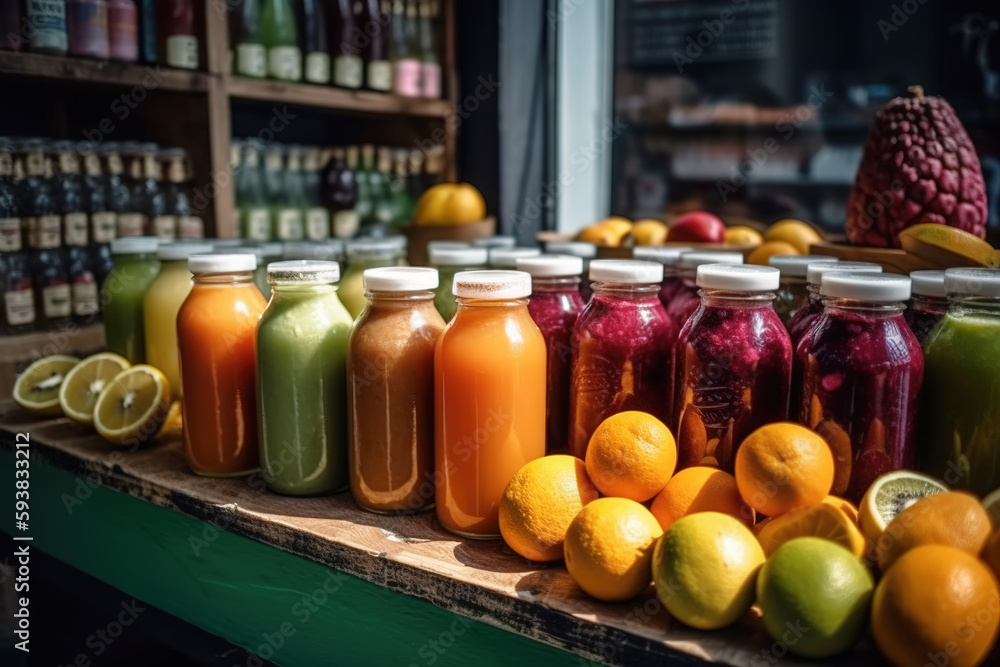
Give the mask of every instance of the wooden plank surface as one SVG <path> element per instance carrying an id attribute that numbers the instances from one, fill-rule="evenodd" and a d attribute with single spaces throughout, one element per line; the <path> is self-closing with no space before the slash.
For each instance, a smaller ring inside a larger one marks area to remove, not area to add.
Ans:
<path id="1" fill-rule="evenodd" d="M 30 53 L 0 51 L 0 74 L 46 78 L 66 82 L 93 83 L 120 86 L 141 86 L 158 89 L 186 91 L 204 91 L 207 87 L 208 76 L 201 72 L 184 70 L 161 66 L 152 66 Z"/>

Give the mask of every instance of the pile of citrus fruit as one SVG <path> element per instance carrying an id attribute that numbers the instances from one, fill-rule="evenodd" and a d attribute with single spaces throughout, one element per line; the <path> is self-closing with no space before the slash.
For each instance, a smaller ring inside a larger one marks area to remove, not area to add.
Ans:
<path id="1" fill-rule="evenodd" d="M 814 431 L 793 423 L 772 423 L 750 434 L 738 449 L 733 473 L 703 465 L 676 471 L 677 449 L 672 433 L 653 416 L 639 412 L 624 412 L 608 418 L 593 434 L 584 461 L 568 455 L 551 455 L 525 465 L 508 485 L 500 506 L 501 533 L 510 548 L 532 561 L 564 561 L 569 574 L 585 593 L 604 601 L 626 601 L 647 590 L 651 583 L 667 611 L 680 622 L 703 631 L 725 627 L 744 617 L 759 618 L 764 629 L 791 654 L 819 659 L 844 652 L 869 632 L 887 660 L 898 665 L 946 664 L 952 667 L 976 666 L 990 657 L 1000 631 L 1000 529 L 1000 490 L 983 500 L 906 469 L 883 475 L 872 484 L 859 507 L 829 493 L 834 483 L 834 458 L 825 440 Z"/>

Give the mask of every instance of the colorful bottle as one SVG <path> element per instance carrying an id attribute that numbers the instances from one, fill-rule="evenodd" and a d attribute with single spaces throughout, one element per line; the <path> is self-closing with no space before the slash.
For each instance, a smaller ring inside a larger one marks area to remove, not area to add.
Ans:
<path id="1" fill-rule="evenodd" d="M 910 281 L 907 277 L 890 274 L 829 272 L 822 276 L 823 311 L 796 346 L 796 357 L 804 370 L 801 389 L 799 421 L 814 429 L 826 439 L 835 455 L 835 477 L 831 493 L 858 503 L 873 481 L 884 473 L 900 469 L 912 469 L 916 462 L 916 430 L 924 363 L 919 343 L 903 319 L 904 302 L 910 297 Z"/>
<path id="2" fill-rule="evenodd" d="M 109 55 L 110 59 L 123 62 L 137 62 L 139 58 L 139 20 L 137 8 L 133 0 L 107 0 Z"/>
<path id="3" fill-rule="evenodd" d="M 0 317 L 3 333 L 8 334 L 22 333 L 31 329 L 36 319 L 34 288 L 28 259 L 27 248 L 23 235 L 21 214 L 22 208 L 18 191 L 19 186 L 17 173 L 22 167 L 15 159 L 12 144 L 3 140 L 0 144 L 0 295 L 2 299 L 2 311 Z"/>
<path id="4" fill-rule="evenodd" d="M 455 275 L 462 271 L 481 269 L 486 269 L 489 254 L 485 248 L 459 247 L 428 247 L 429 263 L 439 271 L 439 284 L 435 292 L 434 303 L 438 311 L 446 322 L 451 321 L 457 309 L 457 301 L 452 290 Z"/>
<path id="5" fill-rule="evenodd" d="M 788 419 L 792 358 L 791 341 L 773 306 L 780 275 L 776 268 L 747 265 L 715 264 L 698 266 L 696 282 L 700 290 L 700 303 L 679 333 L 675 354 L 676 366 L 674 432 L 677 436 L 678 468 L 712 464 L 732 473 L 737 450 L 745 437 L 760 426 Z"/>
<path id="6" fill-rule="evenodd" d="M 199 65 L 199 44 L 195 31 L 194 8 L 193 0 L 158 0 L 155 4 L 159 12 L 157 23 L 161 44 L 160 51 L 161 55 L 160 59 L 169 66 L 184 69 L 197 69 Z"/>
<path id="7" fill-rule="evenodd" d="M 262 9 L 260 0 L 242 0 L 241 4 L 236 7 L 232 18 L 236 23 L 236 31 L 237 35 L 234 56 L 235 73 L 239 75 L 254 78 L 265 78 L 267 74 L 267 50 L 264 44 L 261 17 Z"/>
<path id="8" fill-rule="evenodd" d="M 440 58 L 435 44 L 434 33 L 434 27 L 438 18 L 438 4 L 429 0 L 420 0 L 419 13 L 419 38 L 421 67 L 420 71 L 421 91 L 422 96 L 431 99 L 439 99 L 442 95 Z"/>
<path id="9" fill-rule="evenodd" d="M 620 412 L 634 410 L 648 412 L 669 426 L 672 410 L 673 356 L 677 330 L 658 298 L 662 274 L 662 264 L 637 260 L 596 260 L 591 263 L 589 278 L 593 281 L 594 294 L 575 324 L 572 341 L 572 367 L 570 389 L 569 445 L 571 454 L 584 459 L 592 433 L 605 418 Z"/>
<path id="10" fill-rule="evenodd" d="M 25 29 L 30 31 L 28 38 L 29 49 L 34 52 L 56 55 L 63 55 L 67 53 L 68 47 L 68 38 L 66 20 L 66 0 L 28 0 L 25 5 Z"/>
<path id="11" fill-rule="evenodd" d="M 320 201 L 332 212 L 331 216 L 332 234 L 337 238 L 351 238 L 356 235 L 360 227 L 359 197 L 362 189 L 355 172 L 357 168 L 358 151 L 356 147 L 348 147 L 345 151 L 335 150 L 320 176 Z"/>
<path id="12" fill-rule="evenodd" d="M 303 56 L 304 70 L 303 78 L 306 82 L 323 85 L 329 84 L 331 80 L 331 59 L 328 41 L 327 0 L 299 0 L 296 6 L 299 11 L 299 33 Z"/>
<path id="13" fill-rule="evenodd" d="M 659 297 L 664 308 L 668 308 L 672 299 L 682 287 L 682 282 L 679 276 L 678 264 L 682 254 L 692 251 L 690 247 L 677 247 L 643 246 L 633 248 L 633 258 L 637 260 L 660 262 L 664 268 L 664 276 L 659 293 Z"/>
<path id="14" fill-rule="evenodd" d="M 250 241 L 265 242 L 271 240 L 274 236 L 272 228 L 271 217 L 267 199 L 268 194 L 265 190 L 260 161 L 260 153 L 256 145 L 247 141 L 244 147 L 243 163 L 239 172 L 236 184 L 237 190 L 241 193 L 238 206 L 241 223 L 242 237 Z"/>
<path id="15" fill-rule="evenodd" d="M 446 325 L 433 305 L 433 290 L 438 284 L 436 271 L 428 268 L 389 267 L 366 270 L 363 274 L 369 301 L 351 333 L 348 369 L 349 462 L 351 494 L 359 505 L 375 512 L 416 512 L 429 508 L 434 502 L 435 488 L 434 465 L 434 354 L 436 341 Z"/>
<path id="16" fill-rule="evenodd" d="M 881 265 L 867 262 L 820 262 L 807 265 L 806 274 L 806 280 L 807 298 L 804 304 L 794 311 L 786 324 L 792 340 L 793 348 L 797 347 L 798 343 L 801 338 L 823 311 L 822 298 L 820 290 L 823 275 L 827 272 L 832 271 L 859 273 L 882 273 Z"/>
<path id="17" fill-rule="evenodd" d="M 159 62 L 158 49 L 158 31 L 157 26 L 158 20 L 155 0 L 136 0 L 139 21 L 138 28 L 140 61 L 147 64 L 155 64 Z"/>
<path id="18" fill-rule="evenodd" d="M 488 262 L 491 269 L 516 269 L 518 264 L 518 260 L 522 258 L 539 256 L 541 252 L 540 248 L 528 247 L 495 247 L 489 249 L 489 257 Z"/>
<path id="19" fill-rule="evenodd" d="M 299 32 L 294 12 L 290 0 L 263 0 L 261 15 L 261 37 L 267 52 L 268 75 L 275 79 L 289 81 L 302 81 L 302 52 L 299 46 L 298 36 Z"/>
<path id="20" fill-rule="evenodd" d="M 436 513 L 443 527 L 462 536 L 487 539 L 499 537 L 499 506 L 503 491 L 514 474 L 525 464 L 545 454 L 546 349 L 544 339 L 527 310 L 527 299 L 531 290 L 530 276 L 520 271 L 472 271 L 457 274 L 453 290 L 459 301 L 457 313 L 439 337 L 435 352 L 435 445 Z"/>
<path id="21" fill-rule="evenodd" d="M 67 54 L 74 56 L 108 60 L 109 54 L 108 8 L 105 0 L 66 0 L 65 6 L 68 43 Z"/>
<path id="22" fill-rule="evenodd" d="M 359 89 L 364 81 L 365 64 L 362 55 L 361 45 L 357 43 L 356 20 L 353 0 L 331 0 L 330 23 L 330 43 L 332 62 L 332 81 L 335 86 L 350 89 Z"/>
<path id="23" fill-rule="evenodd" d="M 683 252 L 677 263 L 677 270 L 680 281 L 671 297 L 667 306 L 667 311 L 678 331 L 683 327 L 689 317 L 697 308 L 700 303 L 696 281 L 697 268 L 702 265 L 715 264 L 743 264 L 743 255 L 738 252 L 714 251 Z"/>
<path id="24" fill-rule="evenodd" d="M 361 9 L 358 24 L 365 32 L 367 38 L 363 53 L 365 64 L 365 84 L 368 89 L 379 92 L 390 92 L 392 88 L 393 70 L 389 55 L 388 16 L 382 12 L 379 0 L 361 0 Z M 373 26 L 373 30 L 368 30 L 368 26 Z"/>
<path id="25" fill-rule="evenodd" d="M 18 195 L 23 216 L 22 221 L 27 234 L 30 251 L 29 260 L 35 291 L 35 304 L 36 322 L 44 328 L 57 328 L 68 324 L 72 315 L 71 289 L 65 258 L 61 250 L 63 220 L 58 185 L 55 179 L 52 156 L 46 153 L 43 142 L 37 140 L 27 140 L 22 143 L 27 176 L 19 182 Z"/>
<path id="26" fill-rule="evenodd" d="M 907 308 L 904 313 L 904 317 L 918 340 L 922 345 L 933 328 L 944 316 L 948 308 L 948 300 L 945 288 L 945 271 L 921 270 L 911 272 L 910 277 L 912 285 L 912 296 Z"/>
<path id="27" fill-rule="evenodd" d="M 108 350 L 124 357 L 134 364 L 146 362 L 143 303 L 146 291 L 160 271 L 160 262 L 155 258 L 159 241 L 154 237 L 131 237 L 117 239 L 111 242 L 111 249 L 115 262 L 114 267 L 104 282 L 101 292 L 101 302 L 103 306 L 106 344 Z"/>
<path id="28" fill-rule="evenodd" d="M 362 238 L 346 243 L 346 254 L 348 267 L 340 284 L 340 299 L 353 318 L 357 318 L 367 304 L 363 279 L 364 270 L 373 268 L 395 266 L 399 266 L 403 254 L 397 244 L 388 239 Z"/>
<path id="29" fill-rule="evenodd" d="M 415 5 L 404 0 L 391 0 L 392 12 L 391 16 L 393 72 L 393 92 L 398 95 L 412 97 L 419 96 L 421 92 L 421 83 L 420 79 L 421 69 L 420 53 L 412 48 L 415 44 L 417 32 Z"/>
<path id="30" fill-rule="evenodd" d="M 188 259 L 188 268 L 194 275 L 194 286 L 177 315 L 177 330 L 183 401 L 185 460 L 196 474 L 212 477 L 227 477 L 247 474 L 259 469 L 255 352 L 254 341 L 257 324 L 267 303 L 252 281 L 257 258 L 252 254 L 198 255 Z"/>
<path id="31" fill-rule="evenodd" d="M 774 308 L 782 322 L 787 325 L 790 319 L 808 300 L 807 282 L 806 280 L 808 267 L 813 264 L 820 263 L 838 263 L 838 258 L 820 255 L 773 255 L 768 260 L 769 266 L 779 269 L 781 276 L 781 281 L 774 304 Z"/>

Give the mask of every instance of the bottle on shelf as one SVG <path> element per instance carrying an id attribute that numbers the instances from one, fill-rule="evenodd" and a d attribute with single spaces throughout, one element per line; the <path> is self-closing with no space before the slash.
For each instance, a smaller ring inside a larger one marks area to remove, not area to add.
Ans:
<path id="1" fill-rule="evenodd" d="M 329 40 L 332 60 L 332 82 L 335 86 L 351 89 L 359 89 L 364 81 L 364 63 L 362 52 L 357 43 L 355 32 L 356 22 L 354 0 L 331 0 Z"/>
<path id="2" fill-rule="evenodd" d="M 136 0 L 138 19 L 138 37 L 139 59 L 145 64 L 157 64 L 158 60 L 158 37 L 157 24 L 158 20 L 155 0 Z"/>
<path id="3" fill-rule="evenodd" d="M 131 178 L 125 169 L 126 159 L 131 170 L 133 159 L 132 153 L 136 148 L 134 144 L 120 144 L 111 143 L 102 147 L 105 163 L 105 194 L 108 206 L 115 216 L 116 237 L 140 236 L 144 227 L 144 221 L 139 210 L 132 205 Z M 141 162 L 138 168 L 141 174 Z"/>
<path id="4" fill-rule="evenodd" d="M 410 197 L 414 202 L 417 201 L 424 190 L 423 181 L 424 155 L 422 151 L 414 149 L 410 151 L 408 160 L 407 186 Z"/>
<path id="5" fill-rule="evenodd" d="M 111 60 L 126 62 L 137 62 L 139 58 L 139 20 L 137 8 L 133 0 L 107 0 L 108 34 L 109 56 Z"/>
<path id="6" fill-rule="evenodd" d="M 410 97 L 420 96 L 421 92 L 421 84 L 420 80 L 421 66 L 417 28 L 416 4 L 411 0 L 392 0 L 391 30 L 392 34 L 391 50 L 393 62 L 393 92 L 398 95 Z"/>
<path id="7" fill-rule="evenodd" d="M 23 143 L 27 177 L 22 181 L 20 199 L 25 218 L 24 224 L 28 232 L 31 271 L 34 277 L 36 319 L 42 327 L 51 328 L 68 323 L 72 312 L 70 287 L 64 258 L 61 249 L 61 220 L 57 198 L 51 156 L 44 153 L 44 143 L 40 140 L 28 140 Z"/>
<path id="8" fill-rule="evenodd" d="M 240 4 L 235 6 L 231 18 L 234 23 L 235 65 L 234 72 L 238 75 L 255 78 L 265 78 L 268 72 L 267 65 L 267 50 L 264 44 L 263 35 L 262 12 L 261 0 L 243 0 Z"/>
<path id="9" fill-rule="evenodd" d="M 306 82 L 323 85 L 328 85 L 331 80 L 331 62 L 329 42 L 326 0 L 299 0 L 296 5 L 299 10 L 299 30 L 301 46 L 303 57 L 303 77 Z"/>
<path id="10" fill-rule="evenodd" d="M 409 193 L 408 182 L 408 151 L 404 149 L 399 149 L 392 152 L 393 166 L 393 175 L 389 182 L 389 188 L 391 195 L 391 206 L 393 214 L 392 224 L 399 226 L 406 226 L 412 218 L 414 202 Z"/>
<path id="11" fill-rule="evenodd" d="M 305 225 L 305 237 L 310 240 L 323 240 L 330 237 L 330 210 L 323 204 L 320 193 L 320 162 L 321 152 L 318 147 L 305 147 L 303 151 L 303 163 L 302 180 L 306 206 L 304 215 Z"/>
<path id="12" fill-rule="evenodd" d="M 189 189 L 189 173 L 187 167 L 186 151 L 180 148 L 172 148 L 160 152 L 165 179 L 164 194 L 166 215 L 173 218 L 177 238 L 188 239 L 199 239 L 204 237 L 204 226 L 202 220 L 193 209 Z"/>
<path id="13" fill-rule="evenodd" d="M 193 70 L 199 68 L 199 44 L 195 29 L 195 16 L 193 0 L 160 0 L 154 4 L 159 11 L 157 23 L 160 39 L 160 59 L 171 67 Z"/>
<path id="14" fill-rule="evenodd" d="M 437 99 L 441 98 L 441 65 L 435 41 L 435 25 L 438 19 L 439 11 L 437 0 L 420 0 L 419 13 L 419 39 L 421 96 L 426 98 Z"/>
<path id="15" fill-rule="evenodd" d="M 4 141 L 0 143 L 0 293 L 3 299 L 3 309 L 0 313 L 0 323 L 3 333 L 12 334 L 30 330 L 35 323 L 36 315 L 33 285 L 28 259 L 27 249 L 22 233 L 21 206 L 14 148 L 10 142 Z"/>
<path id="16" fill-rule="evenodd" d="M 283 186 L 283 197 L 277 213 L 276 228 L 278 240 L 283 241 L 297 241 L 305 238 L 305 230 L 304 221 L 306 212 L 309 207 L 305 192 L 301 167 L 302 151 L 300 146 L 289 146 L 285 151 L 285 168 L 282 174 Z"/>
<path id="17" fill-rule="evenodd" d="M 332 213 L 332 234 L 338 238 L 350 238 L 356 235 L 360 227 L 358 206 L 360 199 L 361 188 L 354 170 L 357 166 L 357 147 L 352 146 L 347 149 L 335 149 L 324 171 L 322 179 L 322 200 Z"/>
<path id="18" fill-rule="evenodd" d="M 155 236 L 161 241 L 171 241 L 177 238 L 177 220 L 167 212 L 161 163 L 158 158 L 158 147 L 151 143 L 140 144 L 140 149 L 142 164 L 142 179 L 138 187 L 140 197 L 144 204 L 149 235 Z"/>
<path id="19" fill-rule="evenodd" d="M 67 37 L 67 53 L 72 56 L 107 60 L 109 56 L 108 6 L 105 0 L 66 0 L 65 7 Z"/>
<path id="20" fill-rule="evenodd" d="M 386 147 L 378 147 L 376 168 L 370 172 L 369 176 L 374 205 L 373 216 L 373 222 L 378 228 L 383 229 L 394 222 L 395 214 L 390 187 L 390 182 L 392 167 L 390 150 Z"/>
<path id="21" fill-rule="evenodd" d="M 379 0 L 361 0 L 361 6 L 359 26 L 377 25 L 379 29 L 373 30 L 364 49 L 365 71 L 365 86 L 371 90 L 381 92 L 390 92 L 392 88 L 392 64 L 389 59 L 389 37 L 387 28 L 388 22 Z"/>
<path id="22" fill-rule="evenodd" d="M 83 162 L 83 186 L 84 194 L 83 207 L 88 217 L 91 242 L 88 251 L 98 290 L 114 264 L 109 245 L 116 235 L 116 218 L 109 199 L 106 179 L 102 173 L 100 156 L 93 150 L 81 151 Z"/>
<path id="23" fill-rule="evenodd" d="M 257 145 L 249 141 L 243 147 L 243 162 L 239 173 L 236 187 L 239 194 L 238 206 L 241 223 L 242 236 L 246 239 L 257 241 L 269 241 L 272 237 L 272 232 L 268 202 L 268 192 L 265 188 L 260 162 L 260 151 Z"/>
<path id="24" fill-rule="evenodd" d="M 88 218 L 84 208 L 83 180 L 80 171 L 79 157 L 70 141 L 60 141 L 51 145 L 56 157 L 55 194 L 60 215 L 62 216 L 62 234 L 64 245 L 74 247 L 86 247 L 88 243 Z"/>
<path id="25" fill-rule="evenodd" d="M 346 154 L 348 171 L 353 173 L 356 186 L 356 198 L 355 211 L 358 217 L 358 223 L 360 227 L 371 224 L 373 219 L 374 203 L 370 182 L 370 165 L 374 157 L 374 147 L 367 145 L 363 147 L 349 146 Z M 364 156 L 370 151 L 371 155 L 367 157 Z"/>
<path id="26" fill-rule="evenodd" d="M 31 51 L 53 55 L 66 55 L 68 48 L 68 37 L 66 21 L 66 3 L 62 0 L 27 0 L 25 8 L 25 26 L 16 33 L 28 33 L 28 46 Z"/>
<path id="27" fill-rule="evenodd" d="M 444 181 L 445 161 L 445 150 L 443 145 L 434 145 L 425 155 L 425 163 L 422 181 L 421 192 Z"/>
<path id="28" fill-rule="evenodd" d="M 268 75 L 275 79 L 296 82 L 302 80 L 302 51 L 299 46 L 299 33 L 291 0 L 263 0 L 261 15 L 261 37 L 267 52 Z"/>
<path id="29" fill-rule="evenodd" d="M 18 0 L 7 0 L 0 4 L 0 34 L 7 37 L 0 40 L 0 50 L 7 51 L 20 51 L 26 46 L 27 40 L 23 32 L 25 26 L 22 26 L 23 12 L 22 3 Z"/>

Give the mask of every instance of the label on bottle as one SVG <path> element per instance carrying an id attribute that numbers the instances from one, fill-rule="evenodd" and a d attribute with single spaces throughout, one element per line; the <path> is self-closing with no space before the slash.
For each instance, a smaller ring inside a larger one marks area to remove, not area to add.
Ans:
<path id="1" fill-rule="evenodd" d="M 251 209 L 246 211 L 246 238 L 250 240 L 263 241 L 269 241 L 271 238 L 271 229 L 270 218 L 268 210 L 263 208 Z"/>
<path id="2" fill-rule="evenodd" d="M 122 213 L 117 216 L 118 237 L 134 237 L 143 235 L 145 226 L 145 216 L 139 213 Z"/>
<path id="3" fill-rule="evenodd" d="M 305 58 L 305 80 L 312 83 L 323 84 L 329 84 L 331 75 L 331 67 L 329 54 L 320 52 L 313 52 L 307 54 Z"/>
<path id="4" fill-rule="evenodd" d="M 63 225 L 64 243 L 68 246 L 86 246 L 88 242 L 88 221 L 86 213 L 80 212 L 65 214 L 63 218 Z"/>
<path id="5" fill-rule="evenodd" d="M 36 317 L 34 298 L 32 288 L 27 288 L 5 292 L 4 296 L 6 317 L 7 325 L 16 326 L 21 326 L 30 324 L 34 322 Z"/>
<path id="6" fill-rule="evenodd" d="M 289 81 L 300 81 L 302 77 L 302 58 L 301 51 L 298 47 L 290 46 L 279 46 L 268 49 L 268 72 L 272 78 Z"/>
<path id="7" fill-rule="evenodd" d="M 279 241 L 301 240 L 304 235 L 304 230 L 301 210 L 297 209 L 283 209 L 278 212 L 277 223 L 277 236 Z"/>
<path id="8" fill-rule="evenodd" d="M 395 62 L 394 90 L 397 95 L 412 97 L 417 97 L 421 95 L 421 84 L 420 80 L 421 70 L 421 63 L 416 59 L 407 58 Z"/>
<path id="9" fill-rule="evenodd" d="M 72 55 L 102 59 L 107 59 L 109 55 L 107 3 L 101 2 L 72 2 L 66 4 L 68 33 L 69 37 L 68 48 L 68 53 Z"/>
<path id="10" fill-rule="evenodd" d="M 330 234 L 330 220 L 329 211 L 323 207 L 312 207 L 306 210 L 306 237 L 310 240 L 321 240 L 329 238 Z"/>
<path id="11" fill-rule="evenodd" d="M 37 152 L 29 152 L 26 157 L 26 169 L 28 174 L 37 175 L 42 175 L 45 170 L 45 163 L 44 154 Z"/>
<path id="12" fill-rule="evenodd" d="M 108 243 L 116 237 L 116 216 L 114 212 L 108 211 L 102 211 L 91 214 L 91 232 L 94 243 L 103 244 Z"/>
<path id="13" fill-rule="evenodd" d="M 337 57 L 334 62 L 333 69 L 333 81 L 336 86 L 353 89 L 359 88 L 363 85 L 364 71 L 364 63 L 362 59 L 359 55 L 345 54 Z"/>
<path id="14" fill-rule="evenodd" d="M 66 25 L 65 4 L 64 0 L 27 0 L 26 7 L 27 30 L 31 31 L 29 36 L 31 50 L 65 53 L 68 48 L 68 39 Z"/>
<path id="15" fill-rule="evenodd" d="M 91 273 L 87 272 L 79 277 L 72 286 L 72 314 L 77 317 L 91 316 L 97 313 L 99 309 L 99 300 L 98 287 L 96 281 Z"/>
<path id="16" fill-rule="evenodd" d="M 386 92 L 390 92 L 392 85 L 392 66 L 390 62 L 385 60 L 380 60 L 376 61 L 370 61 L 367 65 L 367 81 L 368 87 L 374 90 Z"/>
<path id="17" fill-rule="evenodd" d="M 172 241 L 176 239 L 177 235 L 177 220 L 175 216 L 169 215 L 159 215 L 152 218 L 152 234 L 162 241 Z"/>
<path id="18" fill-rule="evenodd" d="M 181 239 L 200 239 L 204 238 L 204 227 L 202 219 L 197 216 L 181 216 L 178 220 L 178 234 Z"/>
<path id="19" fill-rule="evenodd" d="M 427 98 L 438 99 L 441 97 L 441 66 L 437 63 L 431 63 L 425 62 L 421 64 L 421 76 L 422 96 Z"/>
<path id="20" fill-rule="evenodd" d="M 57 215 L 25 218 L 28 232 L 29 245 L 33 248 L 56 248 L 60 246 L 61 238 L 61 220 Z"/>
<path id="21" fill-rule="evenodd" d="M 0 252 L 19 252 L 22 248 L 21 218 L 0 218 Z"/>
<path id="22" fill-rule="evenodd" d="M 332 221 L 333 227 L 333 235 L 338 238 L 350 238 L 356 235 L 360 227 L 360 216 L 356 210 L 348 209 L 334 212 Z"/>
<path id="23" fill-rule="evenodd" d="M 43 314 L 46 319 L 52 319 L 68 317 L 72 314 L 72 302 L 70 285 L 66 283 L 59 283 L 44 287 L 42 291 L 42 296 Z"/>
<path id="24" fill-rule="evenodd" d="M 246 43 L 237 44 L 236 57 L 236 68 L 237 74 L 250 77 L 263 78 L 267 76 L 267 51 L 264 45 L 260 44 Z"/>
<path id="25" fill-rule="evenodd" d="M 185 69 L 196 69 L 198 66 L 198 38 L 192 35 L 173 35 L 166 38 L 166 59 L 169 66 Z"/>
<path id="26" fill-rule="evenodd" d="M 0 153 L 0 176 L 8 177 L 14 174 L 14 165 L 13 156 L 8 152 Z"/>

